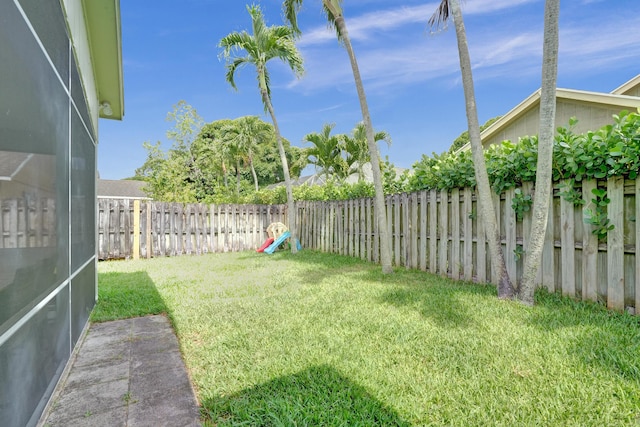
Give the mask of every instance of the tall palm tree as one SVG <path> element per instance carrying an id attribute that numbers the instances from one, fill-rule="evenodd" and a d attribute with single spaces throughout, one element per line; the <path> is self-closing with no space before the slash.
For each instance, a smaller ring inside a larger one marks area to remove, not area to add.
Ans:
<path id="1" fill-rule="evenodd" d="M 533 219 L 531 228 L 530 241 L 527 252 L 519 296 L 523 303 L 533 306 L 534 300 L 535 280 L 539 268 L 547 226 L 552 184 L 552 159 L 555 128 L 557 70 L 559 38 L 559 0 L 546 0 L 545 5 L 542 76 L 540 104 L 540 119 L 538 145 L 538 157 L 537 164 L 534 202 L 532 215 Z"/>
<path id="2" fill-rule="evenodd" d="M 495 211 L 492 200 L 490 187 L 480 135 L 480 128 L 478 120 L 473 79 L 465 28 L 460 5 L 458 0 L 442 0 L 438 8 L 429 20 L 429 25 L 437 28 L 440 24 L 444 24 L 452 15 L 455 26 L 462 79 L 465 97 L 465 102 L 471 148 L 477 184 L 478 202 L 481 220 L 485 223 L 489 248 L 493 262 L 499 275 L 498 282 L 498 294 L 500 298 L 512 299 L 515 295 L 515 291 L 507 271 L 500 240 Z"/>
<path id="3" fill-rule="evenodd" d="M 377 221 L 380 239 L 380 256 L 383 274 L 392 273 L 390 234 L 388 227 L 381 173 L 379 151 L 374 136 L 374 132 L 363 84 L 355 54 L 352 46 L 342 9 L 342 0 L 322 0 L 323 7 L 329 22 L 336 30 L 338 39 L 344 46 L 349 57 L 357 91 L 366 132 L 367 140 L 371 161 L 375 192 L 374 209 Z M 283 6 L 285 17 L 291 24 L 294 30 L 299 33 L 297 22 L 297 13 L 304 0 L 284 0 Z"/>
<path id="4" fill-rule="evenodd" d="M 315 132 L 307 134 L 303 139 L 313 145 L 307 149 L 307 155 L 310 163 L 314 165 L 327 178 L 334 176 L 338 178 L 345 178 L 346 168 L 342 157 L 341 142 L 341 136 L 337 135 L 330 135 L 336 124 L 325 124 L 321 132 Z"/>
<path id="5" fill-rule="evenodd" d="M 301 76 L 304 70 L 302 57 L 295 45 L 295 32 L 290 26 L 267 26 L 260 8 L 256 5 L 246 6 L 252 20 L 252 35 L 244 31 L 231 33 L 221 39 L 219 46 L 223 48 L 222 56 L 227 60 L 227 69 L 226 80 L 236 90 L 234 78 L 235 73 L 239 68 L 248 64 L 255 66 L 257 72 L 258 84 L 262 100 L 266 109 L 271 117 L 274 127 L 285 180 L 289 218 L 289 226 L 292 242 L 296 241 L 296 212 L 287 158 L 271 98 L 269 74 L 267 68 L 267 62 L 275 58 L 279 59 L 289 66 L 296 76 Z M 298 252 L 295 242 L 291 247 L 292 253 Z M 245 56 L 236 56 L 241 52 L 246 52 Z"/>
<path id="6" fill-rule="evenodd" d="M 223 137 L 226 141 L 236 147 L 236 155 L 245 159 L 250 168 L 254 182 L 255 191 L 259 190 L 258 178 L 254 166 L 254 156 L 262 144 L 270 140 L 271 136 L 271 126 L 267 123 L 263 122 L 258 116 L 244 116 L 234 120 L 231 124 L 222 129 Z"/>
<path id="7" fill-rule="evenodd" d="M 346 154 L 346 161 L 349 168 L 348 174 L 357 173 L 359 182 L 364 180 L 364 165 L 370 161 L 369 152 L 367 142 L 366 129 L 363 122 L 359 122 L 352 131 L 350 136 L 343 137 L 343 148 Z M 391 143 L 391 136 L 385 131 L 377 131 L 373 133 L 375 142 L 385 141 L 389 146 Z"/>

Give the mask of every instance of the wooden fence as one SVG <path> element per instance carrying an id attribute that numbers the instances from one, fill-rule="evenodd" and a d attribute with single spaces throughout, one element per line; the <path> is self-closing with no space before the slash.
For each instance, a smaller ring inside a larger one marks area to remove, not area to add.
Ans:
<path id="1" fill-rule="evenodd" d="M 633 311 L 640 306 L 640 256 L 640 227 L 636 227 L 636 217 L 640 211 L 640 180 L 630 181 L 614 178 L 604 182 L 587 181 L 582 184 L 584 205 L 576 205 L 560 196 L 560 188 L 554 189 L 542 260 L 537 277 L 538 285 L 573 297 L 604 302 L 612 309 Z M 482 282 L 496 282 L 496 277 L 488 252 L 483 222 L 478 219 L 475 194 L 471 189 L 457 189 L 450 191 L 425 191 L 387 196 L 386 203 L 394 265 L 419 269 L 455 279 Z M 379 262 L 379 234 L 374 219 L 372 198 L 331 202 L 298 202 L 299 235 L 303 247 L 357 257 L 375 262 Z M 519 280 L 527 253 L 529 235 L 531 227 L 531 212 L 525 213 L 523 220 L 518 222 L 512 203 L 516 189 L 494 196 L 505 259 L 510 276 Z M 606 212 L 614 228 L 608 234 L 605 242 L 599 242 L 591 226 L 583 221 L 583 209 L 591 207 L 592 188 L 605 188 L 610 201 Z M 525 195 L 531 193 L 532 185 L 528 184 L 521 189 Z"/>
<path id="2" fill-rule="evenodd" d="M 38 247 L 49 247 L 56 246 L 57 239 L 55 199 L 49 198 L 42 198 L 25 195 L 25 198 L 0 199 L 0 249 L 8 249 Z"/>
<path id="3" fill-rule="evenodd" d="M 121 199 L 98 199 L 98 256 L 100 260 L 123 258 L 174 256 L 184 254 L 199 254 L 213 252 L 243 251 L 258 248 L 266 239 L 266 227 L 273 222 L 285 222 L 285 205 L 270 206 L 264 205 L 217 205 L 166 203 L 162 202 Z"/>
<path id="4" fill-rule="evenodd" d="M 640 211 L 640 179 L 633 181 L 614 178 L 607 181 L 586 181 L 581 185 L 585 205 L 576 205 L 560 196 L 561 186 L 556 186 L 550 208 L 550 218 L 537 282 L 552 292 L 559 291 L 568 296 L 607 303 L 608 308 L 640 312 L 640 273 L 640 227 L 636 227 L 636 217 Z M 103 199 L 99 201 L 99 258 L 148 257 L 257 249 L 266 239 L 266 227 L 272 222 L 286 222 L 286 206 L 185 205 L 156 202 Z M 424 191 L 387 196 L 386 205 L 394 265 L 418 269 L 458 280 L 495 282 L 497 277 L 489 255 L 483 222 L 478 218 L 475 193 L 470 189 L 457 189 L 450 191 Z M 379 231 L 374 219 L 373 199 L 364 198 L 346 201 L 314 202 L 302 201 L 297 203 L 298 233 L 301 244 L 305 248 L 357 257 L 379 263 Z M 507 268 L 512 278 L 520 279 L 529 243 L 527 239 L 531 228 L 531 212 L 518 222 L 512 203 L 516 193 L 512 188 L 494 199 Z M 592 188 L 605 188 L 610 201 L 606 213 L 614 227 L 603 243 L 592 233 L 593 227 L 583 221 L 583 209 L 591 207 Z M 530 183 L 521 189 L 524 195 L 531 193 L 532 187 Z"/>

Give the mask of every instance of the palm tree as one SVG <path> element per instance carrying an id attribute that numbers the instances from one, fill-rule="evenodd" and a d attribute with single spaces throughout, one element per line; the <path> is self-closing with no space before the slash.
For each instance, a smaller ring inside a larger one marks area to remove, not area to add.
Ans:
<path id="1" fill-rule="evenodd" d="M 546 0 L 545 5 L 542 77 L 540 103 L 540 119 L 536 176 L 535 193 L 532 217 L 533 218 L 527 256 L 525 263 L 519 296 L 523 303 L 533 306 L 534 300 L 535 280 L 539 268 L 547 226 L 552 180 L 552 159 L 555 128 L 557 71 L 559 37 L 558 33 L 559 9 L 559 0 Z"/>
<path id="2" fill-rule="evenodd" d="M 459 2 L 458 0 L 442 0 L 438 8 L 429 20 L 429 25 L 436 28 L 442 23 L 446 23 L 451 14 L 455 25 L 462 78 L 465 97 L 466 111 L 471 148 L 477 184 L 478 202 L 481 220 L 485 223 L 489 248 L 494 264 L 499 275 L 498 282 L 498 294 L 500 298 L 512 299 L 515 293 L 514 288 L 508 274 L 502 249 L 497 224 L 495 211 L 491 196 L 491 192 L 480 135 L 480 128 L 478 120 L 471 64 L 465 29 Z"/>
<path id="3" fill-rule="evenodd" d="M 286 63 L 297 76 L 301 76 L 303 72 L 303 59 L 295 45 L 295 32 L 290 26 L 266 26 L 265 20 L 261 10 L 258 5 L 246 6 L 252 20 L 253 35 L 244 31 L 231 33 L 221 39 L 219 46 L 223 48 L 222 56 L 227 60 L 227 69 L 226 80 L 236 90 L 234 78 L 235 72 L 241 67 L 251 63 L 256 68 L 260 93 L 265 107 L 271 117 L 274 127 L 285 180 L 289 218 L 289 226 L 292 242 L 296 241 L 296 212 L 288 164 L 281 135 L 271 99 L 270 81 L 266 63 L 272 59 L 277 58 Z M 296 243 L 291 245 L 292 254 L 297 252 Z M 234 56 L 232 55 L 243 51 L 247 54 L 243 56 Z"/>
<path id="4" fill-rule="evenodd" d="M 321 0 L 330 25 L 336 29 L 338 40 L 343 43 L 349 57 L 357 91 L 365 127 L 372 168 L 375 192 L 374 208 L 378 226 L 380 239 L 380 256 L 383 273 L 387 274 L 392 272 L 391 258 L 390 233 L 388 227 L 380 165 L 380 154 L 374 137 L 374 133 L 363 84 L 358 65 L 349 35 L 341 5 L 343 0 Z M 290 22 L 294 30 L 299 34 L 299 29 L 297 25 L 297 13 L 304 0 L 285 0 L 283 6 L 286 19 Z"/>
<path id="5" fill-rule="evenodd" d="M 271 126 L 261 120 L 256 116 L 245 116 L 233 120 L 232 124 L 228 125 L 222 129 L 223 137 L 227 142 L 236 147 L 236 156 L 246 160 L 250 168 L 254 182 L 255 191 L 259 190 L 258 178 L 254 166 L 254 155 L 259 149 L 260 145 L 270 140 L 271 136 Z"/>
<path id="6" fill-rule="evenodd" d="M 358 181 L 361 182 L 364 178 L 364 165 L 370 161 L 369 152 L 367 142 L 366 129 L 363 122 L 359 122 L 352 131 L 351 136 L 344 136 L 343 141 L 343 148 L 346 154 L 346 161 L 349 168 L 349 174 L 356 172 L 358 175 Z M 384 131 L 374 132 L 374 138 L 375 142 L 384 141 L 390 146 L 391 142 L 390 134 Z"/>
<path id="7" fill-rule="evenodd" d="M 313 145 L 307 149 L 307 155 L 310 163 L 320 170 L 321 174 L 328 178 L 332 176 L 339 178 L 345 178 L 346 168 L 342 157 L 341 142 L 341 135 L 330 135 L 336 124 L 325 124 L 320 134 L 315 132 L 306 135 L 303 139 Z"/>
<path id="8" fill-rule="evenodd" d="M 205 163 L 210 162 L 219 166 L 222 172 L 224 187 L 228 189 L 228 164 L 233 161 L 229 148 L 223 138 L 223 129 L 231 125 L 233 121 L 229 119 L 222 119 L 207 124 L 203 126 L 194 144 L 194 149 L 198 158 Z"/>

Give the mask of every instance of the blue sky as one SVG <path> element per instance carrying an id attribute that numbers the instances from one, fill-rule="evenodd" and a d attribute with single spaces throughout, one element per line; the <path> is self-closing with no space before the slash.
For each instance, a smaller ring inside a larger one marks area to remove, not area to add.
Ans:
<path id="1" fill-rule="evenodd" d="M 165 150 L 171 146 L 165 135 L 170 125 L 164 118 L 181 99 L 194 106 L 206 122 L 255 114 L 267 121 L 257 88 L 254 68 L 243 68 L 236 77 L 237 92 L 225 82 L 225 63 L 219 57 L 218 41 L 230 32 L 251 29 L 245 1 L 199 0 L 155 0 L 152 5 L 137 1 L 121 1 L 125 106 L 124 121 L 101 120 L 98 168 L 102 179 L 130 178 L 147 157 L 142 143 L 161 141 Z M 381 145 L 381 156 L 387 156 L 397 166 L 408 168 L 424 154 L 443 152 L 467 128 L 454 27 L 432 35 L 426 23 L 439 2 L 412 0 L 345 0 L 342 6 L 363 77 L 374 127 L 391 134 L 392 146 Z M 507 112 L 540 87 L 544 0 L 465 0 L 463 10 L 473 68 L 480 123 Z M 299 18 L 303 35 L 297 44 L 305 60 L 305 75 L 298 81 L 287 67 L 274 60 L 270 64 L 273 103 L 283 136 L 296 145 L 304 147 L 303 135 L 320 131 L 324 123 L 335 123 L 335 133 L 348 133 L 362 118 L 346 51 L 337 42 L 322 13 L 320 0 L 306 0 Z M 594 91 L 609 92 L 640 73 L 640 15 L 636 13 L 637 0 L 565 0 L 561 1 L 558 87 Z M 282 24 L 281 1 L 265 0 L 259 2 L 269 25 Z"/>

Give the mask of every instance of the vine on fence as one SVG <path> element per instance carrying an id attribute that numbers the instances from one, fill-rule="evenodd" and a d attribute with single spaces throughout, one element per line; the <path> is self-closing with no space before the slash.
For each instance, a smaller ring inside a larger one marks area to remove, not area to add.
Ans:
<path id="1" fill-rule="evenodd" d="M 607 190 L 595 188 L 592 192 L 596 198 L 590 199 L 593 204 L 593 209 L 584 208 L 584 223 L 591 224 L 594 228 L 592 233 L 598 236 L 598 240 L 604 240 L 608 232 L 614 229 L 614 225 L 610 224 L 610 220 L 607 216 L 607 206 L 610 202 L 610 200 L 607 196 Z"/>
<path id="2" fill-rule="evenodd" d="M 523 194 L 522 190 L 519 188 L 514 190 L 514 196 L 512 200 L 512 209 L 516 212 L 516 221 L 522 221 L 523 219 L 524 213 L 530 211 L 533 200 L 531 194 L 525 195 Z"/>

